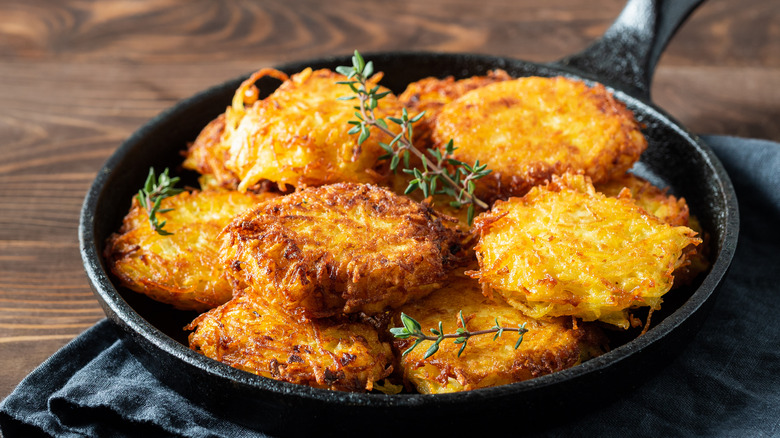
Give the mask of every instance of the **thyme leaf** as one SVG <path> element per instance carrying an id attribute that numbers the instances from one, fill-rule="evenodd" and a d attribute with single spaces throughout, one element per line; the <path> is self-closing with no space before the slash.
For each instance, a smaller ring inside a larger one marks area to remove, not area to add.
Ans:
<path id="1" fill-rule="evenodd" d="M 403 352 L 401 356 L 405 356 L 412 351 L 424 341 L 432 341 L 423 358 L 426 359 L 430 357 L 438 351 L 441 343 L 445 339 L 455 339 L 454 343 L 461 346 L 456 356 L 460 357 L 467 345 L 469 339 L 474 336 L 495 333 L 493 340 L 497 340 L 505 331 L 517 332 L 519 335 L 518 339 L 514 346 L 515 349 L 519 348 L 523 340 L 523 335 L 528 332 L 525 322 L 518 327 L 507 327 L 501 326 L 496 318 L 494 326 L 488 329 L 473 331 L 466 330 L 466 323 L 461 309 L 458 315 L 460 327 L 456 329 L 455 333 L 445 334 L 443 328 L 443 323 L 439 321 L 437 329 L 429 329 L 431 334 L 429 335 L 422 331 L 422 328 L 418 321 L 402 312 L 401 315 L 401 320 L 403 327 L 394 327 L 389 330 L 396 338 L 403 339 L 415 338 L 413 345 Z"/>
<path id="2" fill-rule="evenodd" d="M 170 177 L 168 167 L 158 176 L 155 175 L 154 168 L 150 168 L 147 178 L 143 187 L 135 197 L 141 205 L 147 212 L 152 229 L 160 235 L 164 236 L 174 234 L 165 230 L 166 220 L 161 222 L 157 214 L 171 211 L 173 209 L 161 209 L 161 203 L 163 199 L 174 196 L 182 192 L 184 189 L 174 188 L 175 184 L 179 182 L 180 177 Z"/>
<path id="3" fill-rule="evenodd" d="M 386 153 L 379 158 L 390 161 L 390 169 L 395 172 L 403 162 L 403 172 L 413 176 L 404 193 L 409 194 L 420 189 L 425 197 L 441 194 L 452 197 L 451 206 L 458 208 L 466 206 L 468 210 L 468 225 L 472 224 L 476 206 L 486 210 L 489 206 L 474 194 L 476 186 L 475 181 L 491 173 L 486 164 L 481 164 L 478 160 L 472 165 L 453 158 L 453 154 L 456 149 L 451 139 L 442 151 L 432 148 L 422 151 L 413 145 L 413 124 L 421 120 L 425 111 L 411 117 L 404 107 L 400 117 L 390 117 L 386 120 L 377 116 L 375 112 L 379 101 L 391 92 L 379 92 L 380 86 L 369 87 L 368 81 L 374 70 L 373 63 L 364 59 L 356 49 L 352 58 L 352 66 L 340 66 L 335 69 L 349 80 L 336 82 L 349 87 L 353 94 L 338 99 L 345 100 L 357 100 L 355 119 L 348 122 L 352 127 L 348 132 L 352 135 L 358 135 L 358 146 L 363 143 L 371 136 L 371 128 L 377 129 L 391 139 L 390 143 L 379 143 Z M 410 154 L 417 156 L 422 164 L 422 169 L 410 166 Z M 394 132 L 389 126 L 388 121 L 398 126 L 399 132 Z"/>

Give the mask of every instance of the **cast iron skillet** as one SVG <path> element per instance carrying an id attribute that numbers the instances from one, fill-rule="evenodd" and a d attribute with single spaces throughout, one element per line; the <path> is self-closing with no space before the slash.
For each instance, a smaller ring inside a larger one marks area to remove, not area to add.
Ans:
<path id="1" fill-rule="evenodd" d="M 83 205 L 79 234 L 84 265 L 98 301 L 138 359 L 165 384 L 227 419 L 273 434 L 325 435 L 339 431 L 386 435 L 406 431 L 462 431 L 470 426 L 481 430 L 508 418 L 515 432 L 542 425 L 554 418 L 557 422 L 628 392 L 668 363 L 686 345 L 700 327 L 713 302 L 717 288 L 727 270 L 736 246 L 738 230 L 738 207 L 731 183 L 717 158 L 703 143 L 650 101 L 649 90 L 652 73 L 664 47 L 680 25 L 701 0 L 670 1 L 630 0 L 617 20 L 598 41 L 584 51 L 551 64 L 539 64 L 506 58 L 467 54 L 419 53 L 375 53 L 366 55 L 385 76 L 384 85 L 399 93 L 409 82 L 428 76 L 468 77 L 501 67 L 514 76 L 566 76 L 604 84 L 632 109 L 643 124 L 650 145 L 633 171 L 685 198 L 711 238 L 712 267 L 695 285 L 668 293 L 661 315 L 654 314 L 655 325 L 644 335 L 620 345 L 607 354 L 570 369 L 525 382 L 457 394 L 431 395 L 410 394 L 396 395 L 339 393 L 275 381 L 231 368 L 188 350 L 182 327 L 196 315 L 177 311 L 116 286 L 101 257 L 106 237 L 118 229 L 132 196 L 142 185 L 150 166 L 176 169 L 182 160 L 180 153 L 208 122 L 224 111 L 243 76 L 188 98 L 141 127 L 110 157 L 94 181 Z M 327 68 L 350 64 L 349 56 L 301 61 L 281 66 L 280 70 L 292 74 L 306 67 Z M 268 93 L 276 84 L 260 82 L 259 86 Z"/>

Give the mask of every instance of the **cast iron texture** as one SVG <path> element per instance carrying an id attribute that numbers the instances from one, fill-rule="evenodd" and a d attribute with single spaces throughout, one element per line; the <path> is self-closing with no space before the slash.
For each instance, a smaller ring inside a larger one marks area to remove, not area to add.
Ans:
<path id="1" fill-rule="evenodd" d="M 684 348 L 699 329 L 713 303 L 717 289 L 729 266 L 736 246 L 739 223 L 737 201 L 727 175 L 711 150 L 663 111 L 653 105 L 649 98 L 649 81 L 661 51 L 688 13 L 700 2 L 632 0 L 604 37 L 583 52 L 552 64 L 537 64 L 518 60 L 481 55 L 408 52 L 366 54 L 385 75 L 384 85 L 399 93 L 410 82 L 428 76 L 468 77 L 501 67 L 513 76 L 566 76 L 604 83 L 645 123 L 649 147 L 633 171 L 685 198 L 711 238 L 713 266 L 699 283 L 668 293 L 661 314 L 654 314 L 655 324 L 647 333 L 577 367 L 525 382 L 455 394 L 431 395 L 410 394 L 396 395 L 339 393 L 280 382 L 243 372 L 195 353 L 186 347 L 186 334 L 182 329 L 196 314 L 177 311 L 115 285 L 101 257 L 105 240 L 119 225 L 137 188 L 142 186 L 149 167 L 177 169 L 181 161 L 180 153 L 207 123 L 226 109 L 243 76 L 186 99 L 140 128 L 108 160 L 96 178 L 84 202 L 79 233 L 84 265 L 98 300 L 140 362 L 166 384 L 197 403 L 234 421 L 274 435 L 336 435 L 358 431 L 378 435 L 392 435 L 406 430 L 448 432 L 486 432 L 507 419 L 524 431 L 586 411 L 630 391 L 663 367 Z M 296 62 L 278 67 L 289 74 L 308 68 L 333 68 L 351 63 L 348 56 Z M 271 79 L 258 84 L 265 93 L 277 86 Z"/>

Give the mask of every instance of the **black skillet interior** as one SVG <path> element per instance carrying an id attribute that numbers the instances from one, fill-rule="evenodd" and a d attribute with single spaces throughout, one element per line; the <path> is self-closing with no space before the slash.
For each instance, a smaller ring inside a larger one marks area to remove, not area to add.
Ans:
<path id="1" fill-rule="evenodd" d="M 480 419 L 498 419 L 507 415 L 537 424 L 548 414 L 586 397 L 592 407 L 630 390 L 671 360 L 693 337 L 712 303 L 716 289 L 727 269 L 735 247 L 738 224 L 736 200 L 727 175 L 709 149 L 648 100 L 646 84 L 650 76 L 645 65 L 638 71 L 646 76 L 633 82 L 599 73 L 598 79 L 632 110 L 645 127 L 650 146 L 633 171 L 678 195 L 684 196 L 711 237 L 712 269 L 695 284 L 667 294 L 661 317 L 654 316 L 654 326 L 646 335 L 613 349 L 610 353 L 568 370 L 524 382 L 465 393 L 430 396 L 417 394 L 395 395 L 337 393 L 274 381 L 239 371 L 188 350 L 183 326 L 194 318 L 194 313 L 180 312 L 114 285 L 101 256 L 106 238 L 119 227 L 133 195 L 142 185 L 150 166 L 160 170 L 167 167 L 194 183 L 194 176 L 180 170 L 181 152 L 206 124 L 224 110 L 243 77 L 223 84 L 183 101 L 143 126 L 118 149 L 99 173 L 85 201 L 80 229 L 82 256 L 97 299 L 139 360 L 160 380 L 198 403 L 235 421 L 273 433 L 299 433 L 331 431 L 348 417 L 350 425 L 372 427 L 372 433 L 384 435 L 407 427 L 462 430 L 465 424 L 449 419 L 461 411 Z M 414 52 L 365 54 L 384 75 L 383 84 L 398 93 L 410 82 L 428 76 L 468 77 L 499 68 L 514 76 L 572 76 L 591 82 L 597 77 L 579 70 L 584 63 L 575 57 L 547 65 L 489 56 Z M 292 74 L 306 67 L 333 68 L 351 63 L 348 56 L 287 64 L 279 69 Z M 266 95 L 278 84 L 265 79 L 257 84 Z M 652 4 L 656 2 L 633 0 L 628 4 Z M 648 65 L 651 70 L 660 52 Z"/>

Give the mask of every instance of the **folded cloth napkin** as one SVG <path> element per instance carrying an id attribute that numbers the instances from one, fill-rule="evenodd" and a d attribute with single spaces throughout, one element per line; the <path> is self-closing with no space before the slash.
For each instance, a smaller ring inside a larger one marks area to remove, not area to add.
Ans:
<path id="1" fill-rule="evenodd" d="M 561 418 L 571 417 L 570 421 L 534 432 L 536 437 L 596 436 L 600 437 L 677 436 L 739 437 L 780 435 L 780 258 L 777 253 L 780 249 L 780 143 L 718 136 L 703 137 L 721 159 L 734 183 L 740 205 L 742 227 L 733 264 L 705 325 L 686 350 L 667 367 L 635 391 L 615 402 L 578 418 L 563 412 Z M 28 436 L 175 436 L 198 437 L 264 436 L 202 409 L 162 384 L 137 361 L 118 337 L 112 324 L 104 319 L 68 344 L 29 375 L 0 405 L 0 427 L 5 437 Z"/>

